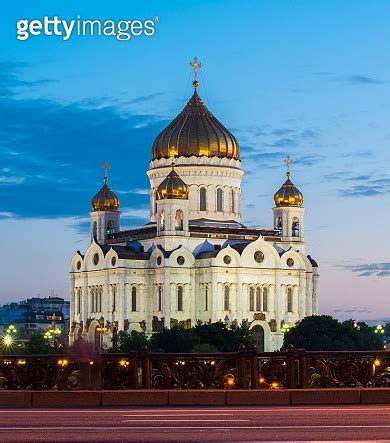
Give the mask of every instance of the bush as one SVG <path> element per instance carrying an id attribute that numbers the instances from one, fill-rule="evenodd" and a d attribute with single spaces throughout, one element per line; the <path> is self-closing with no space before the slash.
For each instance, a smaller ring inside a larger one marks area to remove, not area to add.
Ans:
<path id="1" fill-rule="evenodd" d="M 383 342 L 382 337 L 375 333 L 373 328 L 362 322 L 355 323 L 354 319 L 341 322 L 327 315 L 321 315 L 319 316 L 312 316 L 304 318 L 298 325 L 285 334 L 283 349 L 286 349 L 290 344 L 297 348 L 303 348 L 307 350 L 320 351 L 326 351 L 341 350 L 346 351 L 351 350 L 368 350 L 383 349 Z"/>

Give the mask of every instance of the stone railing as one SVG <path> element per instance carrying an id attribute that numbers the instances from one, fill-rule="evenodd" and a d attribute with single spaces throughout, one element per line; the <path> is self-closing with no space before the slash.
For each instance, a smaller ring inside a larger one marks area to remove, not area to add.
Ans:
<path id="1" fill-rule="evenodd" d="M 0 389 L 7 390 L 79 390 L 166 389 L 268 389 L 372 387 L 390 387 L 390 351 L 355 351 L 351 352 L 337 351 L 311 352 L 300 349 L 290 349 L 284 352 L 258 353 L 253 350 L 241 350 L 237 352 L 204 354 L 190 353 L 174 354 L 143 351 L 126 354 L 97 354 L 85 356 L 55 355 L 14 355 L 0 356 Z"/>

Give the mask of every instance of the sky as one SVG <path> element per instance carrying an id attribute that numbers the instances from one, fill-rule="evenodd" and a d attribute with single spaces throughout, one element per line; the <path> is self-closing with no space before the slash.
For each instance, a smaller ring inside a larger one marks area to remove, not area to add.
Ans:
<path id="1" fill-rule="evenodd" d="M 243 223 L 249 226 L 272 227 L 273 195 L 285 179 L 283 159 L 288 155 L 293 159 L 292 179 L 305 196 L 305 238 L 308 252 L 319 262 L 319 312 L 343 319 L 382 319 L 390 317 L 390 257 L 389 253 L 390 185 L 390 1 L 300 0 L 129 1 L 3 1 L 0 19 L 0 228 L 2 236 L 0 303 L 53 294 L 69 298 L 68 270 L 71 256 L 88 245 L 90 200 L 101 186 L 102 162 L 110 162 L 110 185 L 122 200 L 122 228 L 136 227 L 148 221 L 148 181 L 146 177 L 152 142 L 162 128 L 179 113 L 191 94 L 191 74 L 188 63 L 196 54 L 203 64 L 199 93 L 211 111 L 238 138 L 245 175 L 243 183 Z M 119 41 L 112 36 L 72 36 L 66 41 L 55 35 L 32 36 L 24 41 L 16 39 L 16 24 L 20 19 L 41 20 L 45 17 L 62 19 L 137 20 L 155 19 L 155 34 Z"/>

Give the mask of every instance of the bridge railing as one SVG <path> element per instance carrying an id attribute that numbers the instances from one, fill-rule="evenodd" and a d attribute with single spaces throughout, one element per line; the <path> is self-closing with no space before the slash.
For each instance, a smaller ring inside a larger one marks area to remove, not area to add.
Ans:
<path id="1" fill-rule="evenodd" d="M 308 351 L 290 348 L 286 351 L 262 353 L 252 350 L 243 349 L 237 352 L 217 353 L 162 353 L 143 351 L 124 354 L 54 355 L 12 355 L 0 356 L 0 389 L 17 390 L 56 390 L 101 389 L 106 390 L 127 389 L 264 389 L 350 387 L 390 387 L 390 351 Z"/>

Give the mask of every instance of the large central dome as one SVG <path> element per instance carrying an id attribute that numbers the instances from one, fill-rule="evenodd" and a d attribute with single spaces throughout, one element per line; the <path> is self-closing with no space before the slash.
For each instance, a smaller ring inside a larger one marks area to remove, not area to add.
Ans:
<path id="1" fill-rule="evenodd" d="M 239 145 L 236 139 L 214 116 L 206 107 L 197 92 L 198 82 L 194 81 L 195 92 L 181 113 L 158 135 L 153 144 L 152 151 L 152 160 L 173 156 L 180 157 L 201 156 L 227 158 L 239 159 Z"/>

